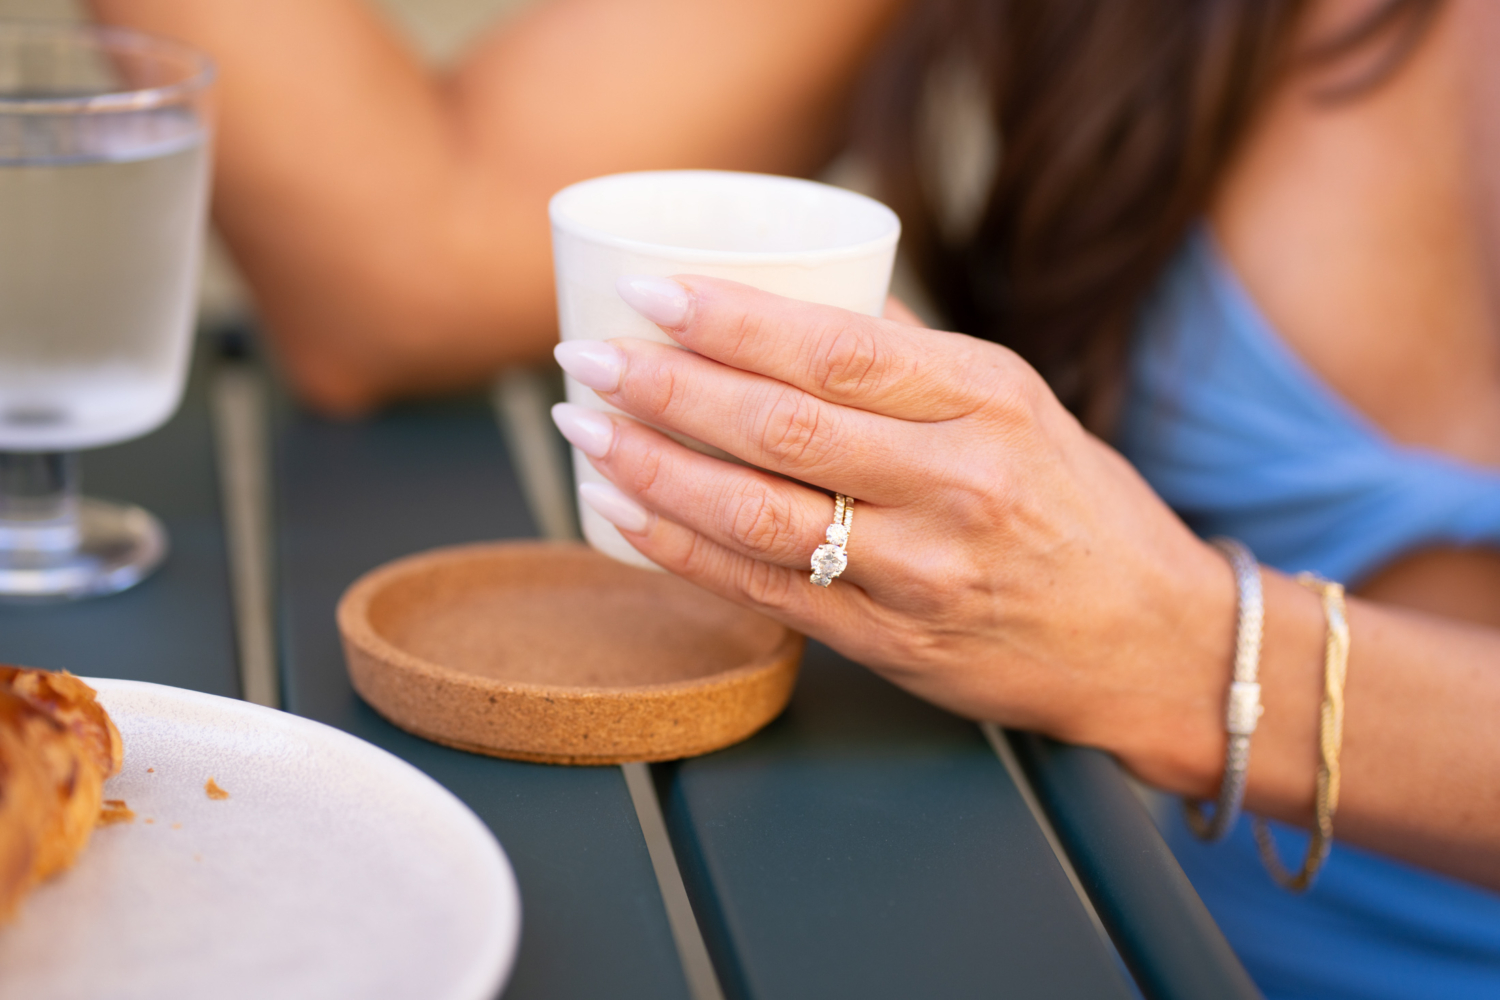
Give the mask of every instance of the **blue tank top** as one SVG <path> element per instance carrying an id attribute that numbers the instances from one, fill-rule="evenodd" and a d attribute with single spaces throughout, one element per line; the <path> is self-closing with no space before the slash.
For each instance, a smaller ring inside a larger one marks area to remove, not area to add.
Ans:
<path id="1" fill-rule="evenodd" d="M 1500 546 L 1500 474 L 1428 451 L 1397 445 L 1327 387 L 1276 335 L 1222 259 L 1204 227 L 1191 237 L 1141 314 L 1129 368 L 1118 445 L 1160 495 L 1202 536 L 1227 535 L 1242 539 L 1264 564 L 1289 572 L 1308 570 L 1355 585 L 1395 556 L 1432 544 Z M 1262 991 L 1275 1000 L 1500 999 L 1500 895 L 1338 842 L 1313 889 L 1301 897 L 1282 891 L 1262 869 L 1247 820 L 1223 843 L 1208 846 L 1193 839 L 1175 808 L 1164 831 L 1180 862 Z M 1298 864 L 1308 840 L 1302 832 L 1273 823 L 1285 859 Z"/>

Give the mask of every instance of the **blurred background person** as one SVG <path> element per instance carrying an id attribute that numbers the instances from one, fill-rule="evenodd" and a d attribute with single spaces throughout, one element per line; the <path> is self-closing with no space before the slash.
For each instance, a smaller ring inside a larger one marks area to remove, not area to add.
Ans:
<path id="1" fill-rule="evenodd" d="M 355 414 L 394 398 L 473 387 L 507 364 L 545 358 L 556 336 L 546 200 L 560 187 L 604 172 L 661 167 L 716 167 L 796 174 L 818 171 L 848 143 L 848 113 L 859 73 L 898 10 L 898 0 L 835 0 L 814 4 L 777 0 L 724 4 L 671 0 L 645 2 L 488 3 L 502 23 L 471 41 L 433 31 L 427 40 L 454 53 L 435 69 L 389 18 L 412 12 L 411 24 L 433 23 L 415 0 L 378 7 L 359 0 L 267 0 L 194 3 L 128 2 L 90 5 L 101 18 L 190 42 L 215 56 L 221 70 L 213 216 L 286 375 L 303 400 L 326 413 Z M 477 7 L 446 0 L 436 5 L 456 29 Z"/>

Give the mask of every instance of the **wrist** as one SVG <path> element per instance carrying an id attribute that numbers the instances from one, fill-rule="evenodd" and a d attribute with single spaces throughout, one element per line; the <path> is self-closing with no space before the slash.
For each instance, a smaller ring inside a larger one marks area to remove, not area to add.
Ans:
<path id="1" fill-rule="evenodd" d="M 1140 662 L 1133 671 L 1140 679 L 1136 703 L 1117 720 L 1120 724 L 1107 745 L 1131 772 L 1148 783 L 1168 791 L 1198 797 L 1213 797 L 1222 778 L 1226 748 L 1225 709 L 1233 672 L 1238 598 L 1233 570 L 1223 555 L 1210 545 L 1195 538 L 1172 567 L 1171 575 L 1159 595 L 1149 597 L 1154 609 L 1142 612 L 1153 625 L 1152 634 L 1137 646 Z"/>

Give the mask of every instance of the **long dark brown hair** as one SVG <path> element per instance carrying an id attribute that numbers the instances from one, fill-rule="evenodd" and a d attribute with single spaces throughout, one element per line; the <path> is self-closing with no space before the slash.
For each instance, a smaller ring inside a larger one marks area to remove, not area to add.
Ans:
<path id="1" fill-rule="evenodd" d="M 1079 414 L 1098 400 L 1119 369 L 1126 332 L 1142 299 L 1195 220 L 1205 212 L 1217 181 L 1276 83 L 1300 64 L 1330 64 L 1360 52 L 1359 72 L 1328 88 L 1327 100 L 1342 100 L 1376 85 L 1414 48 L 1441 0 L 1383 0 L 1355 25 L 1302 51 L 1292 47 L 1311 0 L 917 0 L 874 71 L 857 126 L 862 145 L 877 168 L 883 194 L 903 218 L 906 251 L 951 328 L 1004 343 L 1035 365 L 1067 406 Z M 964 107 L 979 121 L 954 144 L 947 116 Z"/>

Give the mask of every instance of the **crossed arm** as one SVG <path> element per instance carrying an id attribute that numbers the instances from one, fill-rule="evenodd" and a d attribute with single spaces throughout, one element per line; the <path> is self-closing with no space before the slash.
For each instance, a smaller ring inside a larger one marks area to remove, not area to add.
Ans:
<path id="1" fill-rule="evenodd" d="M 215 219 L 255 295 L 286 371 L 305 400 L 329 412 L 356 413 L 396 396 L 474 384 L 504 364 L 540 357 L 556 338 L 546 201 L 558 188 L 590 176 L 636 168 L 713 167 L 788 173 L 812 173 L 836 150 L 853 81 L 901 0 L 745 0 L 708 4 L 687 0 L 559 0 L 539 6 L 481 40 L 452 73 L 434 74 L 361 0 L 90 0 L 97 18 L 188 41 L 213 55 L 220 67 Z"/>

